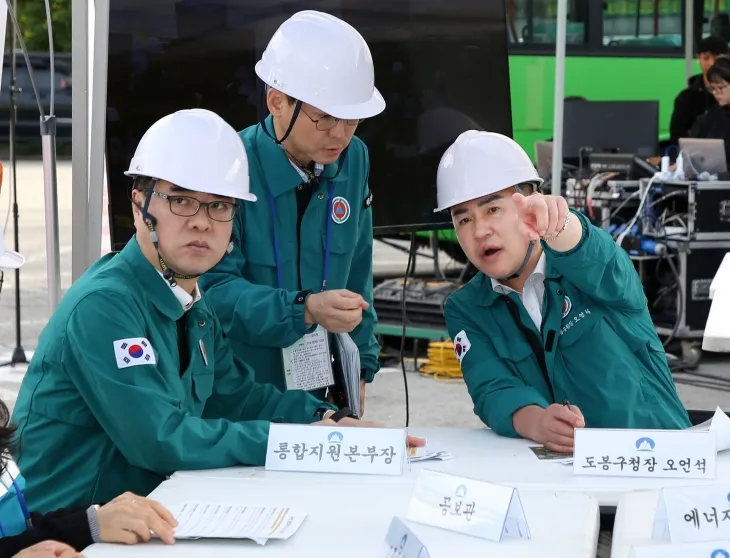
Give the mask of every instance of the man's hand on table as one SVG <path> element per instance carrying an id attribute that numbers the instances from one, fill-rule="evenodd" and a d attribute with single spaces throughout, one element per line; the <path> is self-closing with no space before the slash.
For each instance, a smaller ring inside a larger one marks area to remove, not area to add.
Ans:
<path id="1" fill-rule="evenodd" d="M 174 532 L 177 522 L 172 514 L 159 502 L 127 492 L 121 495 L 105 505 L 98 508 L 97 514 L 100 538 L 103 542 L 110 543 L 136 544 L 141 541 L 146 542 L 150 540 L 152 531 L 166 544 L 171 544 L 175 543 Z"/>
<path id="2" fill-rule="evenodd" d="M 545 409 L 533 405 L 519 410 L 515 413 L 513 421 L 516 430 L 521 436 L 542 444 L 549 450 L 562 453 L 572 453 L 574 445 L 574 429 L 585 427 L 585 420 L 579 408 L 573 405 L 552 404 Z"/>
<path id="3" fill-rule="evenodd" d="M 539 439 L 536 440 L 552 451 L 567 453 L 572 453 L 574 446 L 574 428 L 581 428 L 585 426 L 585 420 L 580 410 L 574 405 L 566 406 L 558 404 L 552 404 L 544 412 L 538 425 L 538 435 Z"/>
<path id="4" fill-rule="evenodd" d="M 336 425 L 350 427 L 359 427 L 382 428 L 386 426 L 381 423 L 369 421 L 365 421 L 350 417 L 341 418 L 337 423 L 328 418 L 311 424 L 316 425 L 332 426 Z M 408 447 L 422 447 L 426 445 L 426 439 L 408 435 L 407 440 Z"/>

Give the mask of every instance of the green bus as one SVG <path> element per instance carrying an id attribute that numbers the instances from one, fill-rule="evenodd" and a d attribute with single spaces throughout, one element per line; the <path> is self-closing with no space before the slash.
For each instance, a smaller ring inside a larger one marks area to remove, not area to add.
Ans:
<path id="1" fill-rule="evenodd" d="M 579 96 L 591 100 L 658 100 L 660 104 L 660 138 L 667 139 L 674 98 L 686 85 L 684 54 L 684 18 L 685 0 L 568 0 L 568 15 L 565 78 L 565 96 Z M 553 115 L 557 0 L 505 0 L 509 41 L 510 79 L 514 138 L 534 157 L 534 142 L 552 137 Z M 694 37 L 702 37 L 712 34 L 724 36 L 730 41 L 730 0 L 695 0 Z M 695 63 L 695 71 L 699 73 L 699 66 Z"/>
<path id="2" fill-rule="evenodd" d="M 565 97 L 577 96 L 592 100 L 658 100 L 660 104 L 660 140 L 669 138 L 669 124 L 676 95 L 686 86 L 684 33 L 685 23 L 685 0 L 568 0 L 568 13 L 565 72 Z M 506 5 L 509 51 L 511 102 L 514 139 L 534 158 L 536 141 L 543 141 L 552 137 L 553 121 L 557 0 L 504 0 Z M 730 0 L 694 0 L 694 38 L 700 38 L 711 34 L 725 37 L 730 43 Z M 440 240 L 456 242 L 453 230 L 438 232 Z M 699 66 L 695 60 L 693 73 L 699 73 Z M 431 233 L 418 233 L 425 237 Z"/>

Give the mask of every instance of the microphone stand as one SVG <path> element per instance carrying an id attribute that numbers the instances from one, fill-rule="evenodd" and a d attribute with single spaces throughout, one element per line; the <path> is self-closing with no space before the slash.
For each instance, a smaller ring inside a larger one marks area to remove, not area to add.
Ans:
<path id="1" fill-rule="evenodd" d="M 19 220 L 16 165 L 16 134 L 17 112 L 16 87 L 16 37 L 13 33 L 13 39 L 10 43 L 11 76 L 10 83 L 10 129 L 9 146 L 12 174 L 13 221 L 14 241 L 14 250 L 19 253 Z M 20 289 L 20 270 L 15 268 L 15 326 L 16 344 L 9 362 L 0 364 L 1 367 L 28 363 L 21 341 L 21 312 Z M 17 0 L 13 0 L 15 12 L 17 9 Z M 0 290 L 2 283 L 0 281 Z"/>

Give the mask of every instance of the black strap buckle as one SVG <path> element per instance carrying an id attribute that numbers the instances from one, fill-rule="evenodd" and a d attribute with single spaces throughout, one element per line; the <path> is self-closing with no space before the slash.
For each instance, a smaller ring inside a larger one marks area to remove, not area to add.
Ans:
<path id="1" fill-rule="evenodd" d="M 332 420 L 336 423 L 345 418 L 353 418 L 357 419 L 358 418 L 349 407 L 344 407 L 339 410 L 329 417 Z"/>
<path id="2" fill-rule="evenodd" d="M 304 304 L 306 300 L 306 298 L 314 291 L 310 290 L 305 290 L 298 293 L 294 300 L 295 305 L 296 304 Z"/>

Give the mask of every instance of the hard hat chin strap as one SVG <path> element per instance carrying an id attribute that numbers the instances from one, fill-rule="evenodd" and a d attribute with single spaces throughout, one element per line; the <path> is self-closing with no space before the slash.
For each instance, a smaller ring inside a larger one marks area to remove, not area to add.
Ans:
<path id="1" fill-rule="evenodd" d="M 159 238 L 155 229 L 157 220 L 149 211 L 149 206 L 151 202 L 152 195 L 158 179 L 151 179 L 151 181 L 144 191 L 146 195 L 144 205 L 133 202 L 136 207 L 140 210 L 144 221 L 148 228 L 150 237 L 158 256 L 158 260 L 164 277 L 172 287 L 177 286 L 177 279 L 187 280 L 200 277 L 203 274 L 192 274 L 186 275 L 180 274 L 173 270 L 167 263 L 162 256 L 159 246 Z M 232 252 L 236 244 L 235 237 L 232 234 L 226 252 L 221 260 Z M 136 186 L 133 184 L 132 189 Z"/>
<path id="2" fill-rule="evenodd" d="M 510 280 L 515 279 L 521 276 L 529 262 L 536 242 L 535 240 L 531 240 L 528 247 L 525 257 L 522 263 L 517 270 L 513 274 L 506 278 L 506 280 Z"/>
<path id="3" fill-rule="evenodd" d="M 511 275 L 501 280 L 510 280 L 515 279 L 521 276 L 525 269 L 528 264 L 533 252 L 537 240 L 531 240 L 529 244 L 523 261 L 517 270 Z M 519 185 L 514 185 L 515 192 L 520 193 Z M 540 192 L 539 185 L 535 185 L 535 191 Z"/>
<path id="4" fill-rule="evenodd" d="M 157 252 L 158 258 L 163 275 L 163 277 L 167 280 L 171 287 L 177 286 L 177 280 L 181 279 L 184 280 L 197 278 L 203 274 L 185 275 L 179 274 L 172 269 L 166 262 L 160 253 L 159 244 L 159 238 L 155 228 L 157 219 L 149 212 L 149 207 L 157 180 L 153 179 L 149 187 L 145 200 L 144 206 L 135 203 L 141 212 L 144 220 L 148 228 L 151 240 Z"/>
<path id="5" fill-rule="evenodd" d="M 263 130 L 276 144 L 281 145 L 289 136 L 294 126 L 300 112 L 302 108 L 302 101 L 297 100 L 295 106 L 289 125 L 286 131 L 281 139 L 276 138 L 276 132 L 275 128 L 272 130 L 273 134 L 269 133 L 266 126 L 265 117 L 263 117 L 260 121 L 261 126 Z"/>

